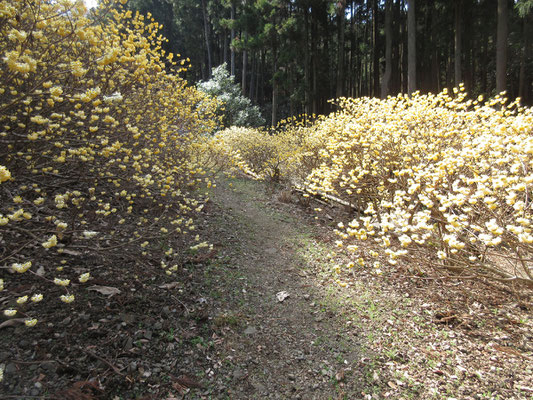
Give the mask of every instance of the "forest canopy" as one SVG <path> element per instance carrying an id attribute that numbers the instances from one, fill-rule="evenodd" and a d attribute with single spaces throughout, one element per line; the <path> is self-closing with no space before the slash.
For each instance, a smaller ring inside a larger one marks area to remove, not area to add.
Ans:
<path id="1" fill-rule="evenodd" d="M 241 86 L 242 93 L 261 107 L 267 120 L 274 123 L 286 117 L 303 113 L 323 114 L 332 110 L 329 99 L 340 97 L 382 97 L 415 91 L 437 93 L 463 83 L 472 98 L 482 95 L 491 97 L 505 90 L 510 100 L 520 96 L 523 104 L 532 104 L 532 0 L 524 0 L 406 0 L 198 0 L 130 0 L 127 7 L 142 13 L 151 13 L 152 18 L 163 25 L 163 35 L 169 39 L 162 47 L 190 58 L 192 64 L 186 78 L 193 82 L 209 80 L 212 68 L 226 62 L 230 73 Z M 409 70 L 412 74 L 409 86 Z"/>

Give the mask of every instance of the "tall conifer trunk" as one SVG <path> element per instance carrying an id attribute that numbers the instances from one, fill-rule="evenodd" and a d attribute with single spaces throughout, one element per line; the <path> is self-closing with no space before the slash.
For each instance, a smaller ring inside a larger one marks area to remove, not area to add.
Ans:
<path id="1" fill-rule="evenodd" d="M 463 4 L 463 0 L 455 0 L 455 16 L 454 55 L 454 80 L 455 86 L 459 86 L 459 84 L 463 82 L 462 73 L 462 65 L 461 61 L 462 53 L 462 30 Z"/>
<path id="2" fill-rule="evenodd" d="M 336 95 L 337 98 L 344 95 L 344 83 L 345 79 L 344 72 L 344 67 L 345 59 L 344 61 L 345 49 L 344 51 L 345 43 L 345 18 L 346 0 L 342 0 L 338 2 L 337 16 L 338 20 L 338 37 L 337 70 Z"/>
<path id="3" fill-rule="evenodd" d="M 417 86 L 416 83 L 417 74 L 416 67 L 416 31 L 415 8 L 415 0 L 407 0 L 408 10 L 408 29 L 408 56 L 408 93 L 411 94 L 416 91 Z"/>
<path id="4" fill-rule="evenodd" d="M 372 52 L 373 60 L 373 66 L 372 70 L 373 74 L 372 80 L 373 84 L 372 89 L 372 95 L 377 97 L 379 92 L 379 77 L 380 73 L 379 62 L 378 36 L 378 7 L 377 0 L 372 0 L 372 42 L 373 48 Z"/>
<path id="5" fill-rule="evenodd" d="M 202 8 L 204 24 L 204 32 L 206 45 L 208 64 L 208 68 L 207 75 L 209 79 L 211 77 L 212 65 L 212 56 L 209 35 L 209 23 L 207 9 L 206 4 L 206 0 L 202 0 Z"/>
<path id="6" fill-rule="evenodd" d="M 506 74 L 507 52 L 508 21 L 508 7 L 507 0 L 498 0 L 498 11 L 497 34 L 496 66 L 496 92 L 500 93 L 506 90 Z"/>
<path id="7" fill-rule="evenodd" d="M 386 0 L 385 7 L 385 37 L 386 41 L 385 54 L 385 70 L 382 81 L 381 92 L 381 98 L 386 98 L 390 91 L 390 86 L 392 71 L 392 0 Z"/>
<path id="8" fill-rule="evenodd" d="M 230 48 L 231 54 L 230 59 L 231 57 L 230 74 L 235 77 L 235 50 L 232 42 L 235 38 L 235 26 L 234 28 L 236 9 L 235 0 L 232 0 L 231 7 L 231 18 L 232 22 L 231 31 L 231 39 Z"/>

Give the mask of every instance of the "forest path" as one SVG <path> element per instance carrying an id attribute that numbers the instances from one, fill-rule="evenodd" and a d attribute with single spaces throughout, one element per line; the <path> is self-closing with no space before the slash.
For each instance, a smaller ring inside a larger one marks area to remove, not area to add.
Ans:
<path id="1" fill-rule="evenodd" d="M 221 337 L 216 348 L 220 364 L 217 399 L 224 393 L 231 399 L 313 399 L 362 398 L 354 367 L 360 357 L 357 333 L 332 308 L 333 292 L 321 284 L 313 271 L 312 260 L 319 259 L 323 250 L 315 241 L 317 227 L 296 206 L 269 200 L 260 184 L 245 180 L 236 180 L 232 189 L 221 183 L 214 193 L 214 204 L 219 208 L 219 221 L 214 228 L 216 232 L 215 247 L 220 249 L 212 271 L 214 277 L 210 297 L 215 298 L 218 305 L 217 315 L 212 316 L 215 325 L 221 328 Z M 284 290 L 290 296 L 280 302 L 276 295 Z"/>
<path id="2" fill-rule="evenodd" d="M 217 251 L 191 275 L 198 279 L 196 292 L 205 297 L 204 342 L 194 353 L 198 360 L 183 370 L 198 374 L 205 386 L 203 391 L 192 390 L 186 398 L 217 399 L 409 399 L 460 399 L 477 400 L 486 398 L 531 399 L 532 347 L 531 312 L 504 291 L 489 290 L 481 283 L 469 280 L 460 283 L 416 276 L 409 265 L 389 267 L 375 250 L 380 250 L 373 240 L 358 244 L 358 251 L 372 267 L 346 269 L 349 257 L 346 251 L 336 247 L 335 221 L 349 222 L 343 210 L 320 203 L 305 209 L 287 192 L 270 193 L 264 183 L 241 178 L 219 183 L 206 210 L 206 229 L 201 236 L 209 240 Z M 290 296 L 280 302 L 276 295 L 284 290 Z M 322 212 L 314 212 L 313 207 L 322 207 Z"/>

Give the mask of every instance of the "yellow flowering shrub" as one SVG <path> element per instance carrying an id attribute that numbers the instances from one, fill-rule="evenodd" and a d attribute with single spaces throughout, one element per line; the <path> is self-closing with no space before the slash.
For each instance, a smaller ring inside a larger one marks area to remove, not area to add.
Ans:
<path id="1" fill-rule="evenodd" d="M 89 14 L 81 1 L 8 0 L 0 2 L 0 253 L 1 289 L 7 292 L 14 280 L 24 279 L 36 281 L 32 288 L 38 293 L 41 284 L 61 285 L 64 294 L 58 299 L 68 304 L 75 299 L 70 282 L 85 283 L 90 279 L 90 263 L 83 261 L 86 254 L 111 256 L 120 248 L 133 258 L 143 255 L 166 260 L 170 264 L 179 262 L 179 250 L 197 241 L 186 236 L 195 229 L 192 215 L 202 207 L 202 199 L 195 189 L 207 180 L 203 166 L 198 163 L 196 138 L 214 129 L 215 103 L 179 77 L 183 63 L 162 51 L 158 25 L 148 18 L 104 1 Z M 38 313 L 26 304 L 24 314 L 32 327 Z M 63 257 L 61 267 L 51 266 L 54 257 Z M 1 305 L 7 309 L 17 309 L 14 298 L 12 303 Z M 145 240 L 159 245 L 141 247 Z"/>
<path id="2" fill-rule="evenodd" d="M 319 150 L 323 145 L 324 141 L 321 134 L 314 132 L 312 126 L 305 126 L 298 122 L 282 123 L 274 130 L 233 127 L 218 132 L 212 140 L 211 144 L 219 155 L 223 155 L 222 159 L 230 162 L 244 171 L 261 178 L 277 182 L 285 181 L 294 184 L 300 184 L 314 167 L 318 166 L 319 156 Z"/>
<path id="3" fill-rule="evenodd" d="M 509 282 L 520 282 L 533 286 L 532 186 L 533 182 L 533 109 L 520 107 L 518 101 L 508 104 L 504 98 L 468 100 L 461 86 L 452 93 L 389 97 L 385 100 L 366 98 L 337 100 L 338 111 L 307 124 L 290 122 L 278 128 L 278 134 L 234 128 L 221 132 L 216 138 L 220 148 L 232 154 L 236 163 L 262 177 L 278 175 L 294 184 L 302 183 L 309 192 L 319 195 L 330 195 L 350 204 L 359 211 L 356 219 L 339 224 L 337 232 L 340 237 L 338 244 L 354 254 L 354 261 L 347 266 L 366 265 L 357 245 L 357 241 L 372 240 L 382 246 L 382 254 L 393 266 L 401 259 L 417 265 L 422 262 L 439 269 L 443 268 L 468 275 L 478 275 Z M 380 265 L 376 260 L 375 267 L 381 272 Z"/>
<path id="4" fill-rule="evenodd" d="M 358 240 L 376 240 L 392 265 L 402 258 L 415 263 L 426 262 L 438 268 L 442 267 L 470 275 L 477 274 L 506 281 L 518 281 L 533 285 L 533 242 L 531 201 L 533 177 L 533 109 L 520 107 L 517 102 L 506 105 L 505 99 L 499 97 L 488 102 L 467 100 L 461 87 L 452 96 L 445 91 L 439 94 L 390 97 L 384 100 L 365 98 L 339 100 L 339 111 L 318 123 L 318 128 L 327 138 L 327 145 L 321 150 L 322 164 L 307 177 L 307 185 L 313 192 L 333 194 L 356 206 L 360 216 L 337 229 L 343 244 L 354 246 Z"/>

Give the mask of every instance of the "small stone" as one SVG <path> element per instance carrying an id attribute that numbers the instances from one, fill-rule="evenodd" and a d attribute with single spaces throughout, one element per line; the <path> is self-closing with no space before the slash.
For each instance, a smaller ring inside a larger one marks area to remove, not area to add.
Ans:
<path id="1" fill-rule="evenodd" d="M 241 379 L 246 375 L 245 372 L 240 369 L 236 369 L 233 371 L 233 375 L 234 379 Z"/>
<path id="2" fill-rule="evenodd" d="M 57 369 L 57 366 L 55 362 L 44 362 L 41 366 L 44 370 L 51 371 L 53 371 Z"/>
<path id="3" fill-rule="evenodd" d="M 41 382 L 35 382 L 34 387 L 38 389 L 41 389 L 43 385 L 42 384 Z"/>
<path id="4" fill-rule="evenodd" d="M 152 331 L 148 330 L 147 329 L 144 333 L 144 338 L 148 340 L 151 340 L 152 338 Z"/>
<path id="5" fill-rule="evenodd" d="M 288 378 L 290 381 L 295 381 L 296 379 L 295 375 L 291 374 L 290 375 L 289 373 Z"/>
<path id="6" fill-rule="evenodd" d="M 310 295 L 308 294 L 304 294 L 303 297 L 304 299 L 308 300 L 310 297 Z"/>
<path id="7" fill-rule="evenodd" d="M 6 374 L 15 373 L 17 370 L 16 365 L 13 363 L 8 363 L 5 368 L 5 372 Z"/>
<path id="8" fill-rule="evenodd" d="M 131 350 L 133 346 L 133 339 L 130 337 L 128 337 L 124 345 L 124 350 L 127 351 Z"/>
<path id="9" fill-rule="evenodd" d="M 122 321 L 123 322 L 127 324 L 133 324 L 135 321 L 135 316 L 134 314 L 122 313 L 118 315 L 120 316 L 119 317 Z"/>
<path id="10" fill-rule="evenodd" d="M 256 328 L 252 326 L 249 326 L 245 329 L 244 334 L 248 335 L 252 335 L 256 333 L 257 331 L 257 329 Z"/>
<path id="11" fill-rule="evenodd" d="M 157 368 L 154 368 L 152 372 L 155 374 L 159 374 L 161 372 L 161 368 L 155 367 Z"/>
<path id="12" fill-rule="evenodd" d="M 161 322 L 157 322 L 153 325 L 153 329 L 156 330 L 161 330 L 162 328 L 162 324 Z"/>
<path id="13" fill-rule="evenodd" d="M 137 363 L 135 362 L 131 362 L 128 366 L 128 372 L 133 372 L 137 370 Z"/>

